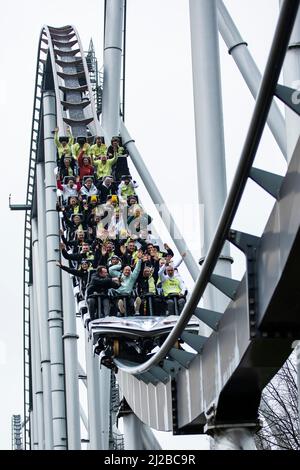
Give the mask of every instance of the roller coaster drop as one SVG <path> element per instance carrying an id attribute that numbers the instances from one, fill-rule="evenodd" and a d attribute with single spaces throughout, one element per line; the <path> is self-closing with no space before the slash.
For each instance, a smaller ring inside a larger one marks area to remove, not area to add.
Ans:
<path id="1" fill-rule="evenodd" d="M 190 254 L 186 257 L 186 264 L 196 284 L 179 317 L 107 318 L 85 322 L 86 372 L 78 366 L 76 320 L 75 315 L 80 309 L 75 300 L 70 277 L 55 267 L 59 257 L 59 220 L 56 209 L 56 184 L 55 180 L 56 152 L 53 140 L 53 131 L 57 124 L 62 134 L 70 125 L 74 138 L 103 135 L 108 142 L 112 135 L 120 134 L 131 159 L 154 202 L 160 204 L 162 198 L 119 114 L 123 13 L 123 1 L 107 0 L 104 57 L 104 78 L 102 102 L 102 127 L 99 122 L 85 56 L 76 30 L 72 25 L 59 28 L 43 26 L 39 42 L 25 220 L 24 272 L 24 405 L 25 447 L 35 449 L 81 449 L 80 416 L 88 431 L 90 449 L 116 448 L 123 442 L 116 426 L 116 413 L 123 417 L 125 448 L 153 448 L 157 445 L 148 427 L 180 434 L 209 432 L 221 443 L 223 437 L 242 429 L 242 438 L 236 438 L 236 447 L 253 448 L 253 432 L 256 428 L 261 391 L 288 357 L 292 342 L 299 338 L 300 326 L 296 307 L 298 268 L 296 261 L 300 246 L 298 238 L 300 217 L 295 208 L 299 207 L 300 185 L 299 145 L 297 145 L 284 178 L 252 167 L 274 94 L 299 115 L 299 106 L 293 103 L 294 90 L 277 84 L 299 4 L 297 0 L 286 0 L 282 7 L 269 58 L 258 94 L 252 119 L 233 183 L 225 204 L 215 233 L 200 270 Z M 261 238 L 233 230 L 232 223 L 248 179 L 251 178 L 275 198 L 274 208 Z M 226 239 L 244 252 L 247 260 L 247 270 L 241 282 L 213 273 Z M 224 312 L 197 307 L 209 283 L 225 294 L 231 300 Z M 88 420 L 79 403 L 78 377 L 87 385 Z M 199 335 L 199 320 L 214 330 L 209 336 Z M 139 354 L 140 337 L 147 338 L 149 346 L 144 354 Z M 187 250 L 182 238 L 174 242 L 180 252 Z M 120 409 L 116 380 L 124 398 Z M 209 1 L 212 9 L 216 3 Z M 273 239 L 276 232 L 280 239 Z"/>

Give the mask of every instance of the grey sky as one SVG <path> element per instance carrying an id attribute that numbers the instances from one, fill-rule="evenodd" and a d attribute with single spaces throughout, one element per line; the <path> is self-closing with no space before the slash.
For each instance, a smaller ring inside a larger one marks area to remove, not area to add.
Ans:
<path id="1" fill-rule="evenodd" d="M 1 288 L 2 310 L 2 327 L 0 331 L 0 370 L 2 381 L 0 396 L 0 449 L 10 448 L 10 418 L 13 413 L 23 413 L 22 343 L 23 237 L 24 214 L 8 211 L 8 195 L 12 192 L 12 203 L 21 203 L 25 201 L 37 49 L 39 34 L 42 25 L 61 26 L 74 23 L 78 31 L 85 49 L 93 38 L 100 64 L 102 63 L 103 0 L 88 0 L 86 9 L 82 10 L 82 2 L 75 0 L 34 0 L 22 1 L 12 0 L 2 4 L 0 27 L 1 60 L 0 101 L 2 111 L 1 126 L 4 151 L 1 160 L 10 162 L 5 165 L 5 175 L 2 179 L 1 213 L 4 221 L 1 232 L 2 258 L 2 277 Z M 188 203 L 196 202 L 196 173 L 193 113 L 192 80 L 190 60 L 190 45 L 188 0 L 128 0 L 126 124 L 169 206 L 181 203 L 177 187 L 186 184 L 184 194 Z M 227 181 L 231 182 L 249 123 L 254 102 L 233 61 L 220 39 L 225 128 Z M 278 0 L 227 0 L 226 3 L 261 70 L 263 69 L 271 41 L 278 12 Z M 255 233 L 262 232 L 266 215 L 272 204 L 272 199 L 265 197 L 258 212 L 255 204 L 262 193 L 253 184 L 249 184 L 249 190 L 237 219 L 237 227 Z M 286 167 L 273 139 L 267 129 L 257 159 L 257 166 L 277 172 L 283 172 Z M 236 262 L 233 269 L 235 275 L 240 276 L 242 272 L 242 262 Z M 255 222 L 248 217 L 250 212 L 257 211 Z M 196 257 L 201 253 L 196 246 L 194 250 Z M 188 446 L 182 438 L 181 446 Z M 167 235 L 163 234 L 162 239 L 168 240 Z"/>

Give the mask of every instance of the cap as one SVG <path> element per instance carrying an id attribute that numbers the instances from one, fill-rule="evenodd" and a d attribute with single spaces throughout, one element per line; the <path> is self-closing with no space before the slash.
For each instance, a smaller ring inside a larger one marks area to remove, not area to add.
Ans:
<path id="1" fill-rule="evenodd" d="M 98 199 L 97 195 L 93 195 L 91 196 L 90 197 L 90 202 L 97 201 L 98 201 Z"/>
<path id="2" fill-rule="evenodd" d="M 107 201 L 111 200 L 111 202 L 118 202 L 118 196 L 114 194 L 110 195 L 107 195 Z"/>
<path id="3" fill-rule="evenodd" d="M 60 144 L 62 142 L 68 142 L 69 138 L 66 136 L 60 136 L 59 139 Z"/>
<path id="4" fill-rule="evenodd" d="M 80 264 L 90 264 L 90 261 L 86 259 L 83 259 Z"/>

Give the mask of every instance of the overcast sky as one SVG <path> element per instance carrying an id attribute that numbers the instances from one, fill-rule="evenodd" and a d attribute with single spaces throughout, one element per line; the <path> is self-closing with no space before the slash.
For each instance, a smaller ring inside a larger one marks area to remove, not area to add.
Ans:
<path id="1" fill-rule="evenodd" d="M 0 449 L 10 448 L 10 419 L 12 414 L 23 413 L 22 341 L 23 289 L 23 237 L 24 213 L 8 211 L 8 194 L 12 193 L 12 203 L 25 203 L 37 48 L 40 31 L 43 24 L 59 27 L 68 24 L 75 24 L 85 49 L 93 38 L 100 64 L 102 64 L 103 0 L 89 0 L 84 11 L 80 0 L 32 0 L 22 1 L 12 0 L 1 5 L 0 34 L 1 59 L 0 94 L 3 151 L 2 159 L 5 170 L 2 180 L 1 214 L 4 222 L 1 232 L 2 260 L 3 264 L 1 286 L 2 312 L 2 326 L 0 330 L 0 371 L 2 381 L 0 391 Z M 188 0 L 128 0 L 126 102 L 126 124 L 167 203 L 178 214 L 184 196 L 186 204 L 197 201 L 196 164 L 190 44 Z M 231 183 L 251 117 L 254 101 L 220 38 L 226 152 L 227 184 Z M 278 0 L 226 0 L 226 5 L 233 16 L 260 69 L 264 68 L 278 13 Z M 235 227 L 257 234 L 261 233 L 273 201 L 265 195 L 261 203 L 261 190 L 251 183 L 235 223 Z M 257 157 L 257 166 L 279 173 L 284 173 L 285 163 L 269 131 L 267 129 Z M 238 257 L 232 271 L 237 278 L 242 275 L 242 264 Z M 200 255 L 199 243 L 189 240 L 196 258 Z M 175 448 L 186 447 L 186 440 L 177 438 Z M 152 208 L 144 194 L 147 207 L 152 214 Z M 161 238 L 168 240 L 165 231 Z M 255 218 L 248 214 L 255 211 Z M 260 201 L 259 211 L 257 207 L 258 197 Z M 187 283 L 191 285 L 187 274 Z"/>

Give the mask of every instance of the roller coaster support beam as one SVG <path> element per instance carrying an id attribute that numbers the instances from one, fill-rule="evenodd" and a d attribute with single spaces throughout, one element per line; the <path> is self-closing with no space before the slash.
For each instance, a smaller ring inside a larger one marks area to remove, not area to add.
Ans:
<path id="1" fill-rule="evenodd" d="M 88 419 L 89 441 L 89 450 L 102 450 L 101 416 L 100 401 L 100 391 L 99 366 L 98 359 L 93 354 L 93 347 L 92 342 L 89 338 L 88 333 L 86 330 L 85 339 L 85 352 L 86 364 L 87 386 L 88 408 Z"/>
<path id="2" fill-rule="evenodd" d="M 142 436 L 141 429 L 143 424 L 135 414 L 131 411 L 132 412 L 126 413 L 123 417 L 123 423 L 124 445 L 124 450 L 146 450 L 144 446 Z"/>
<path id="3" fill-rule="evenodd" d="M 300 10 L 299 8 L 291 36 L 283 67 L 283 77 L 285 86 L 300 90 Z M 291 159 L 300 135 L 299 117 L 293 110 L 288 107 L 285 107 L 287 143 L 287 151 L 288 163 Z M 295 348 L 297 363 L 298 398 L 298 403 L 299 421 L 300 419 L 300 361 L 299 363 L 300 355 L 300 340 Z M 298 104 L 299 100 L 300 92 L 299 91 L 296 97 Z M 279 0 L 280 6 L 282 6 L 282 0 Z"/>
<path id="4" fill-rule="evenodd" d="M 64 342 L 65 366 L 66 405 L 67 424 L 68 446 L 68 450 L 81 450 L 80 418 L 79 391 L 78 372 L 78 355 L 77 342 L 79 337 L 76 330 L 76 324 L 75 301 L 73 293 L 72 284 L 70 277 L 65 271 L 61 271 L 63 291 L 63 307 L 64 329 L 64 334 L 63 338 Z"/>
<path id="5" fill-rule="evenodd" d="M 32 239 L 33 273 L 33 283 L 37 307 L 40 338 L 41 356 L 41 361 L 40 365 L 42 374 L 43 404 L 44 418 L 44 428 L 45 450 L 53 450 L 52 406 L 51 393 L 51 376 L 50 355 L 49 332 L 47 319 L 48 315 L 47 282 L 46 259 L 46 254 L 44 249 L 45 239 L 45 211 L 42 213 L 40 209 L 44 202 L 44 181 L 43 174 L 38 163 L 37 168 L 37 190 L 39 194 L 38 203 L 38 211 L 39 227 L 36 219 L 32 219 Z M 41 183 L 43 190 L 39 192 L 39 187 Z"/>
<path id="6" fill-rule="evenodd" d="M 217 0 L 217 14 L 219 31 L 228 48 L 228 51 L 234 60 L 242 75 L 254 99 L 256 99 L 258 92 L 262 76 L 248 48 L 248 44 L 243 39 L 222 0 Z M 267 121 L 269 127 L 285 159 L 287 159 L 287 147 L 284 118 L 279 108 L 274 100 L 273 100 Z"/>
<path id="7" fill-rule="evenodd" d="M 31 433 L 30 432 L 31 443 L 31 449 L 38 450 L 39 446 L 38 429 L 37 419 L 36 380 L 36 360 L 34 334 L 34 321 L 33 298 L 33 290 L 32 285 L 29 284 L 28 288 L 29 294 L 30 316 L 30 352 L 31 374 L 31 391 L 32 397 L 31 402 L 30 423 L 30 427 Z"/>
<path id="8" fill-rule="evenodd" d="M 104 70 L 103 87 L 102 110 L 102 126 L 109 139 L 114 135 L 119 135 L 120 119 L 120 84 L 121 74 L 122 52 L 122 40 L 123 18 L 124 14 L 123 7 L 123 0 L 106 0 L 105 19 L 104 57 Z"/>
<path id="9" fill-rule="evenodd" d="M 67 444 L 66 419 L 65 402 L 65 383 L 64 366 L 63 343 L 62 337 L 63 333 L 63 321 L 61 299 L 61 277 L 60 272 L 55 263 L 59 260 L 59 223 L 58 214 L 56 210 L 56 184 L 54 170 L 56 166 L 56 151 L 53 136 L 53 130 L 56 126 L 55 101 L 55 92 L 46 89 L 43 94 L 44 126 L 45 181 L 46 205 L 46 229 L 47 251 L 48 296 L 48 314 L 50 346 L 52 407 L 53 445 L 53 450 L 67 450 Z"/>
<path id="10" fill-rule="evenodd" d="M 197 155 L 198 193 L 199 207 L 204 208 L 204 220 L 202 221 L 204 229 L 204 239 L 202 245 L 202 256 L 205 257 L 214 235 L 226 198 L 227 191 L 226 186 L 226 175 L 222 102 L 220 72 L 219 48 L 217 23 L 216 0 L 189 0 L 193 80 L 196 147 Z M 209 294 L 205 300 L 208 308 L 215 311 L 223 311 L 228 302 L 221 293 L 210 287 L 208 292 Z M 229 247 L 225 244 L 216 268 L 216 273 L 227 277 L 231 277 Z"/>
<path id="11" fill-rule="evenodd" d="M 283 67 L 283 77 L 284 85 L 300 91 L 300 11 L 299 9 L 291 36 Z M 291 159 L 300 135 L 299 116 L 292 110 L 288 107 L 285 107 L 287 144 L 287 157 L 288 163 Z M 298 104 L 299 102 L 299 92 L 296 97 Z M 283 1 L 279 0 L 280 6 L 282 6 Z"/>
<path id="12" fill-rule="evenodd" d="M 109 449 L 109 430 L 111 409 L 111 370 L 103 366 L 99 369 L 99 362 L 98 367 L 97 374 L 99 378 L 100 401 L 101 411 L 101 448 L 107 450 Z M 97 358 L 92 358 L 98 360 L 98 355 Z"/>
<path id="13" fill-rule="evenodd" d="M 36 296 L 33 285 L 29 286 L 30 304 L 30 326 L 31 348 L 32 381 L 33 409 L 33 450 L 44 450 L 44 422 L 43 399 L 41 364 L 40 339 L 38 323 Z"/>
<path id="14" fill-rule="evenodd" d="M 130 155 L 132 161 L 138 172 L 141 179 L 153 202 L 156 206 L 162 219 L 170 233 L 170 234 L 179 253 L 187 252 L 187 254 L 184 261 L 194 281 L 196 280 L 199 274 L 199 268 L 197 264 L 189 250 L 187 245 L 174 220 L 168 209 L 162 196 L 143 160 L 135 144 L 135 142 L 130 135 L 122 120 L 120 127 L 122 140 Z"/>

